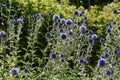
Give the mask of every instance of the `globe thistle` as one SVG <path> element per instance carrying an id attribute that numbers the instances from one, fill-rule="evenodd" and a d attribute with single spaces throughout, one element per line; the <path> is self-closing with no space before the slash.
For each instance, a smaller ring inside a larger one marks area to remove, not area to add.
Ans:
<path id="1" fill-rule="evenodd" d="M 114 49 L 116 50 L 113 50 L 113 54 L 116 55 L 119 53 L 118 49 Z"/>
<path id="2" fill-rule="evenodd" d="M 65 19 L 60 19 L 60 22 L 63 26 L 66 22 Z"/>
<path id="3" fill-rule="evenodd" d="M 60 31 L 61 33 L 64 32 L 64 29 L 61 28 Z"/>
<path id="4" fill-rule="evenodd" d="M 89 35 L 92 35 L 93 33 L 92 29 L 91 31 L 90 29 L 88 32 Z"/>
<path id="5" fill-rule="evenodd" d="M 94 41 L 91 37 L 89 40 L 89 43 L 92 47 L 94 45 Z"/>
<path id="6" fill-rule="evenodd" d="M 61 58 L 64 58 L 64 54 L 62 52 L 60 55 Z"/>
<path id="7" fill-rule="evenodd" d="M 72 13 L 76 16 L 80 15 L 78 14 L 80 13 L 76 10 Z"/>
<path id="8" fill-rule="evenodd" d="M 98 61 L 97 67 L 100 67 L 98 68 L 103 67 L 106 65 L 106 60 L 104 58 L 100 58 Z"/>
<path id="9" fill-rule="evenodd" d="M 18 74 L 19 72 L 20 71 L 16 68 L 12 68 L 10 71 L 11 74 L 14 75 Z"/>
<path id="10" fill-rule="evenodd" d="M 115 8 L 113 11 L 114 14 L 117 14 L 118 12 Z"/>
<path id="11" fill-rule="evenodd" d="M 68 26 L 72 25 L 73 21 L 71 19 L 67 19 L 66 21 L 66 25 L 68 25 Z"/>
<path id="12" fill-rule="evenodd" d="M 111 75 L 111 71 L 110 70 L 106 70 L 105 74 L 107 75 Z"/>
<path id="13" fill-rule="evenodd" d="M 119 24 L 118 29 L 120 32 L 120 26 Z"/>
<path id="14" fill-rule="evenodd" d="M 27 68 L 23 68 L 23 72 L 27 73 L 28 71 L 28 69 Z"/>
<path id="15" fill-rule="evenodd" d="M 79 63 L 86 64 L 87 62 L 86 58 L 79 58 L 78 61 Z"/>
<path id="16" fill-rule="evenodd" d="M 60 33 L 60 38 L 64 40 L 65 39 L 67 38 L 67 34 L 63 32 L 64 33 Z"/>
<path id="17" fill-rule="evenodd" d="M 56 53 L 52 52 L 51 54 L 50 52 L 50 57 L 51 59 L 55 59 L 57 57 Z"/>
<path id="18" fill-rule="evenodd" d="M 58 22 L 59 19 L 60 21 L 60 16 L 56 14 L 53 16 L 53 21 Z"/>
<path id="19" fill-rule="evenodd" d="M 100 43 L 105 43 L 105 39 L 103 38 L 101 38 L 100 41 Z"/>
<path id="20" fill-rule="evenodd" d="M 105 58 L 108 58 L 109 57 L 109 53 L 107 52 L 105 52 L 104 55 Z"/>
<path id="21" fill-rule="evenodd" d="M 65 60 L 66 59 L 62 58 L 60 60 L 61 63 L 65 62 Z"/>
<path id="22" fill-rule="evenodd" d="M 109 22 L 107 22 L 106 25 L 107 27 L 111 27 L 111 23 Z"/>
<path id="23" fill-rule="evenodd" d="M 68 33 L 69 35 L 73 35 L 73 31 L 71 29 Z"/>
<path id="24" fill-rule="evenodd" d="M 50 37 L 50 32 L 47 32 L 46 35 L 46 37 Z"/>
<path id="25" fill-rule="evenodd" d="M 80 29 L 81 32 L 84 33 L 86 32 L 86 26 L 82 24 L 79 29 Z"/>
<path id="26" fill-rule="evenodd" d="M 116 24 L 116 20 L 113 20 L 112 23 L 114 26 Z"/>
<path id="27" fill-rule="evenodd" d="M 95 34 L 93 34 L 92 37 L 93 40 L 96 40 L 97 39 L 97 35 Z"/>
<path id="28" fill-rule="evenodd" d="M 23 24 L 23 20 L 21 19 L 17 19 L 17 23 L 19 24 Z"/>
<path id="29" fill-rule="evenodd" d="M 110 34 L 112 33 L 112 31 L 109 27 L 106 32 Z"/>
<path id="30" fill-rule="evenodd" d="M 50 12 L 48 12 L 48 15 L 51 16 L 53 14 Z"/>

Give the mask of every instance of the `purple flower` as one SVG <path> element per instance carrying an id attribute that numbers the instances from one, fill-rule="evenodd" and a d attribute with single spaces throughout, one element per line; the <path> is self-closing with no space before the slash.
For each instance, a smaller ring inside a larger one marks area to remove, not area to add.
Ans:
<path id="1" fill-rule="evenodd" d="M 97 35 L 95 34 L 93 34 L 92 37 L 93 40 L 97 39 Z"/>
<path id="2" fill-rule="evenodd" d="M 63 32 L 64 33 L 60 33 L 60 38 L 64 40 L 65 39 L 67 38 L 67 34 Z"/>
<path id="3" fill-rule="evenodd" d="M 68 25 L 68 26 L 72 25 L 73 21 L 71 19 L 67 19 L 66 21 L 66 25 Z"/>
<path id="4" fill-rule="evenodd" d="M 19 73 L 19 70 L 16 68 L 12 68 L 10 71 L 11 74 L 15 75 Z"/>
<path id="5" fill-rule="evenodd" d="M 109 27 L 106 32 L 110 34 L 112 33 L 112 31 Z"/>
<path id="6" fill-rule="evenodd" d="M 21 19 L 17 19 L 17 23 L 19 24 L 23 24 L 23 20 Z"/>
<path id="7" fill-rule="evenodd" d="M 113 11 L 114 14 L 117 14 L 118 12 L 115 8 Z"/>
<path id="8" fill-rule="evenodd" d="M 56 14 L 53 16 L 53 21 L 58 22 L 56 21 L 60 20 L 60 16 Z"/>
<path id="9" fill-rule="evenodd" d="M 50 57 L 51 59 L 55 59 L 57 57 L 56 53 L 52 52 L 51 54 L 50 52 Z"/>
<path id="10" fill-rule="evenodd" d="M 62 52 L 60 55 L 61 58 L 64 58 L 64 54 Z"/>
<path id="11" fill-rule="evenodd" d="M 46 35 L 46 37 L 50 37 L 50 32 L 47 32 Z"/>
<path id="12" fill-rule="evenodd" d="M 64 25 L 66 21 L 64 20 L 66 19 L 60 19 L 60 23 L 63 25 Z"/>
<path id="13" fill-rule="evenodd" d="M 114 71 L 111 69 L 107 69 L 109 70 L 106 70 L 105 74 L 106 72 L 106 75 L 112 75 Z"/>
<path id="14" fill-rule="evenodd" d="M 60 61 L 62 63 L 66 60 L 63 58 L 61 58 Z"/>
<path id="15" fill-rule="evenodd" d="M 48 15 L 51 16 L 53 14 L 50 12 L 48 12 Z"/>
<path id="16" fill-rule="evenodd" d="M 118 29 L 120 32 L 120 26 L 119 24 Z"/>
<path id="17" fill-rule="evenodd" d="M 98 61 L 97 67 L 98 65 L 99 69 L 100 67 L 104 67 L 106 64 L 106 60 L 104 58 L 100 58 Z"/>
<path id="18" fill-rule="evenodd" d="M 108 58 L 109 57 L 109 53 L 107 52 L 105 52 L 104 55 L 105 58 Z"/>
<path id="19" fill-rule="evenodd" d="M 93 33 L 92 29 L 91 31 L 90 29 L 88 32 L 89 35 L 92 35 Z"/>
<path id="20" fill-rule="evenodd" d="M 4 33 L 2 32 L 0 32 L 0 37 L 3 37 L 4 35 Z"/>
<path id="21" fill-rule="evenodd" d="M 84 33 L 86 32 L 86 26 L 82 24 L 79 29 L 80 29 L 81 32 Z"/>
<path id="22" fill-rule="evenodd" d="M 68 33 L 69 35 L 73 35 L 73 31 L 71 29 Z"/>
<path id="23" fill-rule="evenodd" d="M 28 70 L 27 68 L 23 68 L 23 70 L 25 73 L 29 71 Z"/>
<path id="24" fill-rule="evenodd" d="M 76 10 L 72 13 L 76 16 L 80 15 L 78 14 L 80 13 Z"/>
<path id="25" fill-rule="evenodd" d="M 114 26 L 116 24 L 116 20 L 113 20 L 112 23 Z"/>
<path id="26" fill-rule="evenodd" d="M 86 64 L 87 62 L 86 58 L 79 58 L 78 61 L 79 63 Z"/>
<path id="27" fill-rule="evenodd" d="M 105 39 L 103 38 L 101 38 L 100 41 L 100 43 L 105 43 Z"/>
<path id="28" fill-rule="evenodd" d="M 113 50 L 113 54 L 116 55 L 119 53 L 118 49 L 114 49 L 116 50 Z"/>

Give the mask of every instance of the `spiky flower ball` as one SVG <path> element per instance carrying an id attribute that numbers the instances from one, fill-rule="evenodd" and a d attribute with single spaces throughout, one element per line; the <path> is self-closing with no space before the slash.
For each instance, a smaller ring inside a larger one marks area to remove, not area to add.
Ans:
<path id="1" fill-rule="evenodd" d="M 82 24 L 79 29 L 80 29 L 81 32 L 84 33 L 86 32 L 86 26 Z"/>
<path id="2" fill-rule="evenodd" d="M 97 67 L 100 67 L 98 68 L 103 67 L 106 65 L 106 60 L 104 58 L 100 58 L 98 61 Z"/>
<path id="3" fill-rule="evenodd" d="M 50 57 L 51 59 L 55 59 L 57 57 L 56 53 L 52 52 L 51 54 L 50 52 Z"/>
<path id="4" fill-rule="evenodd" d="M 78 14 L 80 13 L 76 10 L 72 13 L 76 16 L 80 15 Z"/>
<path id="5" fill-rule="evenodd" d="M 68 25 L 68 26 L 72 25 L 73 21 L 71 19 L 67 19 L 66 21 L 66 25 Z"/>
<path id="6" fill-rule="evenodd" d="M 65 39 L 67 38 L 67 34 L 63 32 L 61 33 L 60 34 L 60 38 L 64 40 Z"/>
<path id="7" fill-rule="evenodd" d="M 12 68 L 10 71 L 11 74 L 14 75 L 18 74 L 19 72 L 18 68 Z"/>
<path id="8" fill-rule="evenodd" d="M 27 68 L 23 68 L 23 72 L 27 73 L 28 71 L 28 69 Z"/>
<path id="9" fill-rule="evenodd" d="M 60 16 L 56 14 L 53 16 L 53 21 L 58 22 L 56 21 L 60 20 Z"/>

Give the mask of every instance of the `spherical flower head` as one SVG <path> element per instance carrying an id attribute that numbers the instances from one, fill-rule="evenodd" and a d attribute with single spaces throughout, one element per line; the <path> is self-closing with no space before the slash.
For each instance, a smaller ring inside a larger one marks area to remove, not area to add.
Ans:
<path id="1" fill-rule="evenodd" d="M 94 45 L 94 41 L 91 37 L 89 40 L 89 43 L 92 47 Z"/>
<path id="2" fill-rule="evenodd" d="M 71 19 L 67 19 L 66 21 L 66 25 L 68 25 L 68 26 L 72 25 L 73 21 Z"/>
<path id="3" fill-rule="evenodd" d="M 112 23 L 114 26 L 116 24 L 116 20 L 113 20 Z"/>
<path id="4" fill-rule="evenodd" d="M 118 29 L 120 32 L 120 26 L 119 24 Z"/>
<path id="5" fill-rule="evenodd" d="M 27 68 L 23 68 L 23 70 L 26 74 L 28 71 L 28 69 Z"/>
<path id="6" fill-rule="evenodd" d="M 108 58 L 109 57 L 109 53 L 107 52 L 105 52 L 104 55 L 105 58 Z"/>
<path id="7" fill-rule="evenodd" d="M 50 57 L 51 59 L 55 59 L 57 57 L 56 53 L 52 53 L 54 52 L 50 53 Z"/>
<path id="8" fill-rule="evenodd" d="M 51 16 L 53 14 L 50 12 L 48 12 L 48 15 Z"/>
<path id="9" fill-rule="evenodd" d="M 58 22 L 58 21 L 60 18 L 60 16 L 56 14 L 53 16 L 53 21 Z"/>
<path id="10" fill-rule="evenodd" d="M 106 65 L 106 60 L 104 58 L 100 58 L 98 61 L 97 67 L 100 67 L 98 68 L 103 67 Z"/>
<path id="11" fill-rule="evenodd" d="M 67 34 L 63 32 L 64 33 L 60 33 L 60 38 L 64 40 L 67 38 Z"/>
<path id="12" fill-rule="evenodd" d="M 112 33 L 112 31 L 109 27 L 106 32 L 110 34 Z"/>
<path id="13" fill-rule="evenodd" d="M 81 32 L 84 33 L 86 32 L 86 26 L 82 24 L 79 29 L 80 29 Z"/>
<path id="14" fill-rule="evenodd" d="M 93 40 L 96 40 L 97 39 L 97 35 L 95 34 L 93 34 L 92 37 Z"/>
<path id="15" fill-rule="evenodd" d="M 87 64 L 87 59 L 85 57 L 83 60 L 83 64 Z"/>
<path id="16" fill-rule="evenodd" d="M 19 72 L 20 71 L 16 68 L 12 68 L 10 71 L 11 74 L 14 75 L 18 74 Z"/>
<path id="17" fill-rule="evenodd" d="M 105 74 L 107 75 L 111 75 L 111 70 L 106 70 Z"/>
<path id="18" fill-rule="evenodd" d="M 118 49 L 114 49 L 116 50 L 113 50 L 113 54 L 116 55 L 119 53 Z"/>
<path id="19" fill-rule="evenodd" d="M 73 35 L 73 31 L 71 29 L 68 33 L 69 35 Z"/>
<path id="20" fill-rule="evenodd" d="M 84 58 L 79 58 L 78 61 L 79 63 L 83 63 L 84 62 Z"/>
<path id="21" fill-rule="evenodd" d="M 64 32 L 64 29 L 61 28 L 60 31 L 61 33 Z"/>
<path id="22" fill-rule="evenodd" d="M 21 19 L 17 19 L 17 23 L 19 24 L 23 24 L 23 20 Z"/>
<path id="23" fill-rule="evenodd" d="M 110 21 L 109 23 L 108 21 L 106 24 L 107 27 L 110 27 L 111 25 Z"/>
<path id="24" fill-rule="evenodd" d="M 80 13 L 76 10 L 72 13 L 76 16 L 80 15 L 78 14 Z"/>
<path id="25" fill-rule="evenodd" d="M 66 22 L 65 19 L 60 19 L 60 22 L 63 26 Z"/>
<path id="26" fill-rule="evenodd" d="M 113 11 L 114 14 L 117 14 L 118 12 L 115 8 Z"/>
<path id="27" fill-rule="evenodd" d="M 46 35 L 46 37 L 50 37 L 50 32 L 47 32 Z"/>
<path id="28" fill-rule="evenodd" d="M 100 43 L 105 43 L 105 39 L 103 38 L 101 38 L 100 41 Z"/>
<path id="29" fill-rule="evenodd" d="M 91 31 L 90 29 L 88 32 L 89 35 L 92 35 L 93 33 L 92 29 Z"/>
<path id="30" fill-rule="evenodd" d="M 65 60 L 66 59 L 62 58 L 60 60 L 61 63 L 65 62 Z"/>
<path id="31" fill-rule="evenodd" d="M 64 54 L 62 52 L 60 55 L 61 58 L 64 58 Z"/>

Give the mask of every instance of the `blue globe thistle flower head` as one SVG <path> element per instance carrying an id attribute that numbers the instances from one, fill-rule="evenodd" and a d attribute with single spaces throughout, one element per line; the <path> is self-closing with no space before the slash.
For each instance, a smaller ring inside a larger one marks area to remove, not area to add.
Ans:
<path id="1" fill-rule="evenodd" d="M 72 13 L 76 16 L 80 15 L 78 14 L 80 13 L 76 10 Z"/>
<path id="2" fill-rule="evenodd" d="M 118 55 L 119 52 L 118 49 L 114 49 L 116 50 L 113 50 L 113 54 L 116 55 Z"/>
<path id="3" fill-rule="evenodd" d="M 50 32 L 47 32 L 46 35 L 46 37 L 50 37 Z"/>
<path id="4" fill-rule="evenodd" d="M 109 57 L 109 53 L 107 52 L 105 52 L 104 55 L 105 58 L 108 58 Z"/>
<path id="5" fill-rule="evenodd" d="M 19 72 L 18 68 L 12 68 L 10 71 L 11 74 L 14 75 L 18 74 Z"/>
<path id="6" fill-rule="evenodd" d="M 111 27 L 111 23 L 109 22 L 107 22 L 106 25 L 107 27 Z"/>
<path id="7" fill-rule="evenodd" d="M 112 31 L 109 27 L 106 32 L 109 34 L 112 34 Z"/>
<path id="8" fill-rule="evenodd" d="M 98 60 L 97 67 L 101 68 L 99 67 L 104 67 L 106 64 L 106 60 L 103 58 L 101 58 Z"/>
<path id="9" fill-rule="evenodd" d="M 111 70 L 106 70 L 105 74 L 107 75 L 111 75 Z"/>
<path id="10" fill-rule="evenodd" d="M 118 29 L 120 32 L 120 26 L 119 24 Z"/>
<path id="11" fill-rule="evenodd" d="M 92 37 L 93 40 L 96 40 L 97 39 L 97 35 L 95 34 L 93 34 Z"/>
<path id="12" fill-rule="evenodd" d="M 60 55 L 61 58 L 64 58 L 64 54 L 62 52 Z"/>
<path id="13" fill-rule="evenodd" d="M 17 19 L 17 23 L 19 24 L 23 24 L 24 23 L 22 19 Z"/>
<path id="14" fill-rule="evenodd" d="M 64 32 L 64 29 L 61 28 L 60 31 L 61 33 Z"/>
<path id="15" fill-rule="evenodd" d="M 60 19 L 60 22 L 63 26 L 66 22 L 66 20 L 64 19 Z"/>
<path id="16" fill-rule="evenodd" d="M 116 20 L 113 20 L 112 23 L 112 25 L 115 25 L 116 24 Z"/>
<path id="17" fill-rule="evenodd" d="M 57 56 L 56 53 L 52 52 L 51 54 L 50 52 L 50 58 L 52 59 L 56 59 Z"/>
<path id="18" fill-rule="evenodd" d="M 105 43 L 105 39 L 103 38 L 101 38 L 100 41 L 100 43 Z"/>
<path id="19" fill-rule="evenodd" d="M 86 32 L 86 26 L 82 24 L 79 29 L 80 29 L 81 32 L 84 33 Z"/>
<path id="20" fill-rule="evenodd" d="M 93 33 L 92 29 L 91 31 L 90 29 L 88 32 L 89 35 L 92 35 Z"/>
<path id="21" fill-rule="evenodd" d="M 73 31 L 71 29 L 68 33 L 69 35 L 73 35 Z"/>
<path id="22" fill-rule="evenodd" d="M 113 11 L 114 14 L 117 14 L 118 12 L 115 8 Z"/>
<path id="23" fill-rule="evenodd" d="M 79 58 L 78 61 L 79 63 L 83 63 L 84 62 L 84 58 Z"/>
<path id="24" fill-rule="evenodd" d="M 67 19 L 66 21 L 66 25 L 68 25 L 68 26 L 72 25 L 73 21 L 71 19 Z"/>
<path id="25" fill-rule="evenodd" d="M 61 63 L 65 62 L 65 60 L 66 59 L 62 58 L 60 60 Z"/>
<path id="26" fill-rule="evenodd" d="M 94 41 L 91 37 L 89 40 L 90 41 L 88 41 L 91 46 L 94 46 Z"/>
<path id="27" fill-rule="evenodd" d="M 59 19 L 60 21 L 60 16 L 56 14 L 54 15 L 53 16 L 53 21 L 58 22 Z"/>
<path id="28" fill-rule="evenodd" d="M 67 38 L 67 34 L 63 32 L 61 33 L 60 34 L 60 38 L 64 40 Z"/>
<path id="29" fill-rule="evenodd" d="M 86 58 L 83 59 L 83 64 L 87 64 L 88 62 Z"/>
<path id="30" fill-rule="evenodd" d="M 48 15 L 51 16 L 53 14 L 50 12 L 48 12 Z"/>
<path id="31" fill-rule="evenodd" d="M 27 68 L 23 68 L 23 72 L 27 73 L 28 71 L 28 69 Z"/>

